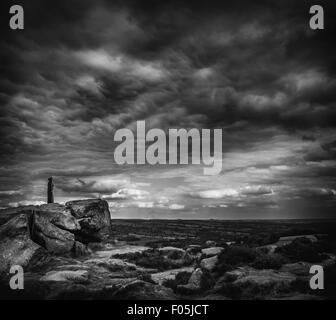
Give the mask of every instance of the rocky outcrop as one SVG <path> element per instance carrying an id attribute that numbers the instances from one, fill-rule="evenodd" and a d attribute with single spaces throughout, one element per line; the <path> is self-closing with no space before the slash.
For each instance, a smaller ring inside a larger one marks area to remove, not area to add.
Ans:
<path id="1" fill-rule="evenodd" d="M 21 208 L 17 208 L 17 213 L 13 212 L 13 218 L 0 227 L 0 271 L 9 271 L 9 266 L 18 264 L 24 267 L 30 264 L 31 261 L 41 255 L 41 253 L 47 254 L 47 252 L 54 254 L 71 254 L 75 256 L 81 256 L 89 253 L 86 244 L 91 241 L 101 241 L 110 235 L 111 226 L 110 215 L 107 202 L 99 199 L 88 200 L 69 202 L 66 206 L 58 204 L 47 204 L 40 206 L 31 206 L 28 211 Z"/>
<path id="2" fill-rule="evenodd" d="M 15 265 L 19 265 L 24 268 L 32 266 L 37 261 L 46 256 L 46 251 L 40 246 L 31 240 L 30 235 L 30 229 L 29 222 L 30 216 L 27 214 L 19 214 L 0 227 L 0 273 L 5 273 L 9 272 L 11 266 Z"/>
<path id="3" fill-rule="evenodd" d="M 76 234 L 78 240 L 85 243 L 99 241 L 106 239 L 110 236 L 111 230 L 111 219 L 107 201 L 99 199 L 90 199 L 86 200 L 71 201 L 66 203 L 66 207 L 70 209 L 71 213 L 77 220 L 80 226 L 80 230 Z"/>

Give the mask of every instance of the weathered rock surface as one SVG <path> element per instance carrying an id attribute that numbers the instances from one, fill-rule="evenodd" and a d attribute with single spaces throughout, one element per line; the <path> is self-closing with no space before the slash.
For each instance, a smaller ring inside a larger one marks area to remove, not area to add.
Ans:
<path id="1" fill-rule="evenodd" d="M 186 252 L 190 254 L 191 255 L 196 255 L 200 253 L 201 253 L 201 246 L 199 245 L 189 245 L 187 249 L 186 248 Z"/>
<path id="2" fill-rule="evenodd" d="M 162 286 L 153 284 L 140 280 L 136 280 L 126 284 L 116 291 L 113 295 L 113 299 L 138 300 L 172 300 L 176 299 L 175 295 L 172 289 Z"/>
<path id="3" fill-rule="evenodd" d="M 294 263 L 284 264 L 280 269 L 280 271 L 284 272 L 288 272 L 298 276 L 310 276 L 309 271 L 312 264 L 313 263 L 301 262 L 298 262 Z"/>
<path id="4" fill-rule="evenodd" d="M 101 259 L 97 258 L 99 259 L 90 259 L 86 261 L 86 263 L 101 266 L 107 267 L 110 271 L 132 271 L 137 269 L 138 267 L 134 264 L 133 263 L 129 263 L 121 259 L 107 258 L 109 259 Z"/>
<path id="5" fill-rule="evenodd" d="M 212 271 L 215 267 L 218 260 L 218 256 L 217 255 L 215 256 L 201 260 L 200 264 L 201 268 L 205 269 L 209 271 Z"/>
<path id="6" fill-rule="evenodd" d="M 28 211 L 21 208 L 17 208 L 17 212 L 12 213 L 13 217 L 5 224 L 1 226 L 0 239 L 0 253 L 1 257 L 0 270 L 8 270 L 8 265 L 19 264 L 25 267 L 33 257 L 44 248 L 47 251 L 54 254 L 60 254 L 71 253 L 76 256 L 81 256 L 89 253 L 88 249 L 81 241 L 83 238 L 85 243 L 95 239 L 99 241 L 110 234 L 111 223 L 107 202 L 99 199 L 87 200 L 71 202 L 66 206 L 54 203 L 37 206 L 30 206 Z"/>
<path id="7" fill-rule="evenodd" d="M 242 299 L 254 299 L 259 297 L 266 298 L 269 296 L 273 297 L 280 293 L 289 289 L 292 283 L 296 280 L 296 276 L 288 272 L 283 272 L 270 269 L 266 270 L 259 270 L 249 267 L 241 267 L 232 271 L 226 272 L 224 276 L 218 280 L 213 291 L 222 291 L 229 287 L 228 294 L 233 292 Z"/>
<path id="8" fill-rule="evenodd" d="M 34 241 L 39 244 L 45 248 L 50 252 L 57 254 L 67 253 L 71 251 L 75 243 L 75 238 L 74 234 L 66 230 L 62 229 L 58 227 L 52 223 L 53 212 L 51 216 L 46 212 L 35 212 L 32 217 L 32 227 L 31 236 Z"/>
<path id="9" fill-rule="evenodd" d="M 278 241 L 275 245 L 280 246 L 284 246 L 289 244 L 293 242 L 294 240 L 299 239 L 307 239 L 311 241 L 312 242 L 317 242 L 318 240 L 315 235 L 295 235 L 297 236 L 292 236 L 280 237 Z"/>
<path id="10" fill-rule="evenodd" d="M 270 269 L 257 270 L 253 268 L 249 267 L 242 267 L 232 271 L 226 273 L 229 278 L 234 279 L 235 282 L 240 283 L 249 282 L 253 282 L 260 285 L 264 284 L 275 283 L 275 284 L 280 283 L 289 283 L 295 280 L 297 278 L 290 273 L 278 271 Z"/>
<path id="11" fill-rule="evenodd" d="M 192 264 L 196 257 L 192 256 L 183 249 L 175 247 L 162 247 L 164 248 L 159 248 L 158 251 L 164 260 L 167 261 L 172 268 L 179 268 L 188 265 Z"/>
<path id="12" fill-rule="evenodd" d="M 257 250 L 259 250 L 269 254 L 273 254 L 277 248 L 279 248 L 290 244 L 294 241 L 298 239 L 306 239 L 312 242 L 313 243 L 318 241 L 317 237 L 314 235 L 299 235 L 295 236 L 292 236 L 280 237 L 278 241 L 275 243 L 258 247 L 257 246 Z"/>
<path id="13" fill-rule="evenodd" d="M 75 241 L 74 245 L 72 249 L 72 252 L 75 257 L 78 257 L 88 255 L 91 251 L 87 246 L 82 243 L 78 241 Z"/>
<path id="14" fill-rule="evenodd" d="M 183 268 L 173 269 L 161 272 L 151 274 L 151 279 L 156 283 L 161 285 L 164 282 L 168 280 L 175 280 L 176 277 L 179 273 L 184 272 L 192 273 L 194 270 L 194 268 L 192 267 L 185 267 Z"/>
<path id="15" fill-rule="evenodd" d="M 175 247 L 163 247 L 158 249 L 161 254 L 169 258 L 174 259 L 182 259 L 186 253 L 187 252 L 183 249 Z"/>
<path id="16" fill-rule="evenodd" d="M 14 265 L 19 265 L 25 268 L 36 262 L 47 254 L 43 248 L 30 239 L 29 220 L 29 216 L 26 214 L 21 214 L 16 216 L 0 227 L 0 273 L 5 273 L 9 272 L 10 267 Z"/>
<path id="17" fill-rule="evenodd" d="M 46 274 L 42 277 L 41 276 L 40 281 L 71 281 L 76 283 L 80 283 L 87 282 L 88 280 L 88 271 L 84 270 L 75 270 L 77 271 L 69 270 L 63 270 L 59 271 L 51 271 Z"/>
<path id="18" fill-rule="evenodd" d="M 46 204 L 39 206 L 37 210 L 34 211 L 38 212 L 41 216 L 42 215 L 47 217 L 49 222 L 62 229 L 64 229 L 70 231 L 76 231 L 80 230 L 80 226 L 79 223 L 73 215 L 72 217 L 71 211 L 70 209 L 60 204 L 54 203 L 49 203 L 51 204 Z"/>
<path id="19" fill-rule="evenodd" d="M 178 284 L 177 291 L 183 294 L 191 294 L 199 292 L 202 288 L 202 280 L 204 276 L 204 275 L 203 271 L 199 268 L 196 268 L 198 269 L 195 269 L 189 279 L 188 283 L 185 285 L 179 285 Z"/>
<path id="20" fill-rule="evenodd" d="M 312 263 L 300 261 L 300 262 L 284 264 L 281 268 L 280 271 L 284 272 L 288 272 L 293 274 L 297 276 L 306 277 L 310 278 L 310 272 L 309 272 L 312 265 L 316 264 L 317 263 Z M 318 263 L 319 266 L 320 264 L 323 268 L 327 269 L 325 268 L 333 267 L 336 263 L 336 258 L 334 255 L 330 254 L 328 258 Z"/>
<path id="21" fill-rule="evenodd" d="M 80 241 L 86 243 L 96 241 L 100 241 L 105 239 L 109 237 L 111 232 L 111 219 L 107 201 L 99 199 L 90 199 L 86 200 L 71 201 L 66 203 L 66 207 L 70 209 L 72 214 L 78 221 L 81 229 L 77 234 Z"/>
<path id="22" fill-rule="evenodd" d="M 95 252 L 96 255 L 101 258 L 107 258 L 118 255 L 123 255 L 124 259 L 125 257 L 126 259 L 128 254 L 132 255 L 134 253 L 140 253 L 148 250 L 152 250 L 148 247 L 143 246 L 127 245 L 114 245 L 116 246 L 112 246 L 101 248 L 104 250 L 99 250 Z"/>
<path id="23" fill-rule="evenodd" d="M 212 240 L 207 240 L 205 244 L 206 244 L 207 247 L 214 247 L 218 244 L 214 241 Z"/>
<path id="24" fill-rule="evenodd" d="M 207 257 L 209 257 L 217 255 L 223 251 L 221 250 L 225 250 L 224 249 L 223 247 L 212 247 L 208 248 L 202 249 L 202 254 L 203 254 Z"/>

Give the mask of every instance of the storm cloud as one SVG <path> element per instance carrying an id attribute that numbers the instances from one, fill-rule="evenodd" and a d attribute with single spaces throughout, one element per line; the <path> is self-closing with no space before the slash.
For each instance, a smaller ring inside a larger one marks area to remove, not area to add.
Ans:
<path id="1" fill-rule="evenodd" d="M 1 14 L 0 119 L 1 161 L 0 208 L 45 201 L 46 178 L 54 175 L 58 202 L 87 197 L 101 197 L 108 200 L 114 215 L 118 217 L 150 217 L 232 218 L 331 217 L 335 203 L 336 83 L 336 48 L 334 39 L 336 28 L 336 5 L 334 1 L 321 0 L 325 14 L 325 30 L 309 29 L 309 11 L 312 1 L 212 1 L 107 1 L 65 0 L 49 2 L 40 0 L 12 1 L 1 2 Z M 137 120 L 145 120 L 147 128 L 206 128 L 223 130 L 223 171 L 216 177 L 203 176 L 202 168 L 197 166 L 118 166 L 113 161 L 114 133 L 119 128 L 135 129 Z M 8 29 L 9 7 L 13 4 L 21 4 L 25 11 L 25 29 L 18 31 Z"/>

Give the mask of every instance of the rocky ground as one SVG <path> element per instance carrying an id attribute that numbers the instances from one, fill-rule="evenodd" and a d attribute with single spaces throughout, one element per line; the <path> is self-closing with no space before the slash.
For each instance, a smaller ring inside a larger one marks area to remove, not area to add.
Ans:
<path id="1" fill-rule="evenodd" d="M 336 260 L 333 243 L 327 234 L 298 235 L 284 238 L 270 239 L 261 245 L 251 244 L 245 238 L 246 244 L 235 233 L 235 241 L 219 240 L 217 235 L 207 240 L 194 234 L 189 237 L 186 232 L 169 239 L 165 236 L 157 237 L 160 232 L 150 235 L 138 228 L 137 233 L 120 235 L 111 224 L 107 203 L 102 200 L 71 201 L 64 206 L 56 204 L 43 205 L 38 207 L 18 208 L 13 216 L 0 227 L 0 293 L 2 298 L 41 299 L 318 299 L 335 298 Z M 309 269 L 312 264 L 324 265 L 328 289 L 322 293 L 309 289 Z M 8 268 L 13 265 L 21 265 L 25 272 L 24 290 L 10 290 L 8 285 L 11 275 Z M 193 229 L 186 225 L 185 230 Z M 167 245 L 167 241 L 175 245 Z"/>

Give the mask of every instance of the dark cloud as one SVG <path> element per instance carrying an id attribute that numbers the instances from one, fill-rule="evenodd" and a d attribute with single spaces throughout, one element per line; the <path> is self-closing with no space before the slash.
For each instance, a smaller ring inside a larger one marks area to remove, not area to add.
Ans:
<path id="1" fill-rule="evenodd" d="M 40 0 L 1 1 L 0 130 L 2 183 L 1 206 L 14 202 L 44 199 L 44 178 L 54 174 L 60 193 L 65 197 L 67 193 L 80 197 L 104 193 L 107 197 L 124 187 L 123 183 L 101 184 L 102 177 L 121 175 L 148 181 L 141 168 L 116 167 L 113 162 L 113 135 L 116 129 L 126 127 L 134 129 L 136 120 L 146 120 L 147 126 L 165 129 L 177 127 L 223 128 L 224 169 L 221 177 L 235 184 L 232 189 L 241 190 L 239 198 L 243 205 L 273 207 L 277 201 L 266 197 L 287 194 L 273 187 L 282 185 L 293 190 L 304 190 L 304 184 L 311 184 L 312 188 L 334 190 L 335 153 L 336 49 L 334 38 L 336 30 L 336 6 L 334 1 L 328 0 L 321 1 L 325 12 L 325 30 L 313 31 L 309 29 L 309 8 L 314 1 L 268 1 L 264 0 L 208 1 L 134 1 L 77 0 L 48 2 Z M 13 31 L 8 28 L 9 8 L 11 4 L 22 4 L 25 10 L 25 31 Z M 183 178 L 173 175 L 173 180 L 193 189 L 185 192 L 199 195 L 213 190 L 210 181 L 200 187 L 200 181 L 188 183 L 189 175 Z M 35 199 L 11 191 L 20 190 L 31 190 Z M 172 175 L 167 167 L 161 178 L 170 187 L 167 176 Z M 149 201 L 159 205 L 166 199 L 148 199 L 144 206 L 149 206 Z M 174 203 L 172 208 L 181 208 L 182 204 Z M 224 189 L 218 181 L 218 190 Z"/>

